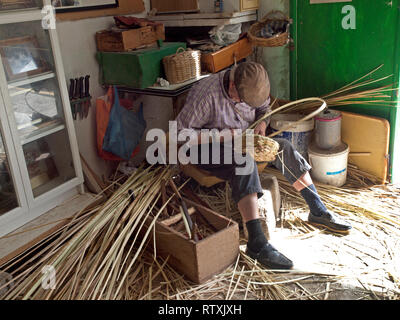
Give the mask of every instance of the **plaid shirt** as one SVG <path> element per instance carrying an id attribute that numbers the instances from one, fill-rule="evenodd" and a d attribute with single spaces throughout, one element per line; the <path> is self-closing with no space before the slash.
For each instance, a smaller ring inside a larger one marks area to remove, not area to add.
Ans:
<path id="1" fill-rule="evenodd" d="M 253 108 L 243 102 L 239 104 L 230 98 L 224 87 L 223 79 L 226 71 L 212 75 L 200 81 L 192 87 L 189 93 L 184 106 L 177 118 L 178 131 L 186 129 L 198 131 L 201 129 L 216 129 L 220 130 L 227 129 L 240 129 L 245 130 L 253 123 L 271 110 L 270 105 L 270 99 L 267 100 L 265 104 L 257 108 Z M 269 119 L 266 119 L 267 125 L 269 124 Z"/>

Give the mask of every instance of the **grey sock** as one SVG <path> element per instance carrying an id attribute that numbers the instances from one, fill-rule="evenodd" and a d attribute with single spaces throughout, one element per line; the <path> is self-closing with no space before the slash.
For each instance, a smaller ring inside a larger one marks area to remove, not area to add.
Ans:
<path id="1" fill-rule="evenodd" d="M 310 209 L 311 214 L 315 215 L 316 216 L 321 216 L 323 213 L 328 211 L 326 207 L 321 200 L 315 187 L 313 183 L 312 185 L 309 186 L 300 191 L 301 194 L 305 200 L 308 205 Z"/>

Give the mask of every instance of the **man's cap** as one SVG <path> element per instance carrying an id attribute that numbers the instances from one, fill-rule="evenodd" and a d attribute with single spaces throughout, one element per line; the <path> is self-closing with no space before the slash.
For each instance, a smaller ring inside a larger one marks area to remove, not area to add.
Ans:
<path id="1" fill-rule="evenodd" d="M 268 75 L 266 71 L 262 65 L 258 63 L 254 62 L 243 62 L 236 67 L 234 78 L 234 83 L 239 95 L 240 99 L 252 107 L 259 107 L 265 103 L 269 97 L 270 93 L 270 84 Z"/>

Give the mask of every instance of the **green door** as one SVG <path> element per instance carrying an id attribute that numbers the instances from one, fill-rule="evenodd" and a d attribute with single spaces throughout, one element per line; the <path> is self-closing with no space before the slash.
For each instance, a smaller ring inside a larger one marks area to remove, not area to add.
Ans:
<path id="1" fill-rule="evenodd" d="M 311 4 L 311 0 L 291 0 L 291 15 L 294 20 L 292 31 L 292 36 L 294 40 L 294 49 L 291 53 L 291 99 L 297 99 L 305 97 L 318 96 L 331 92 L 357 79 L 383 64 L 384 66 L 372 77 L 377 79 L 389 75 L 394 75 L 380 84 L 394 84 L 397 89 L 399 84 L 400 38 L 399 0 L 355 0 L 343 2 Z M 391 127 L 390 150 L 390 170 L 393 182 L 400 182 L 400 130 L 396 130 L 396 123 L 400 126 L 400 114 L 395 107 L 369 106 L 354 106 L 341 109 L 347 111 L 385 118 L 390 122 Z M 391 100 L 398 100 L 398 91 L 394 91 Z"/>

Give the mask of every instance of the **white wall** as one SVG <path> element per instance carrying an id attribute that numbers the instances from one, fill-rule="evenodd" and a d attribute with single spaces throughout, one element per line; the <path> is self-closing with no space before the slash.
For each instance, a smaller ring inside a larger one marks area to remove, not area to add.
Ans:
<path id="1" fill-rule="evenodd" d="M 110 165 L 97 155 L 96 142 L 96 133 L 95 108 L 96 98 L 105 94 L 105 90 L 99 85 L 99 66 L 95 58 L 96 50 L 95 33 L 100 30 L 106 29 L 114 24 L 114 20 L 111 15 L 110 17 L 103 17 L 72 21 L 61 21 L 57 22 L 57 30 L 63 59 L 63 63 L 68 84 L 70 78 L 75 78 L 80 76 L 91 75 L 91 94 L 93 98 L 92 105 L 89 115 L 86 119 L 74 121 L 80 152 L 93 169 L 99 176 L 106 175 L 110 172 Z M 159 126 L 168 119 L 172 113 L 172 105 L 170 99 L 162 99 L 142 96 L 139 101 L 134 104 L 137 105 L 142 101 L 144 102 L 144 115 L 149 127 Z M 144 0 L 145 8 L 145 12 L 132 15 L 138 17 L 145 17 L 150 9 L 150 0 Z M 137 161 L 144 159 L 143 150 L 137 158 Z"/>

